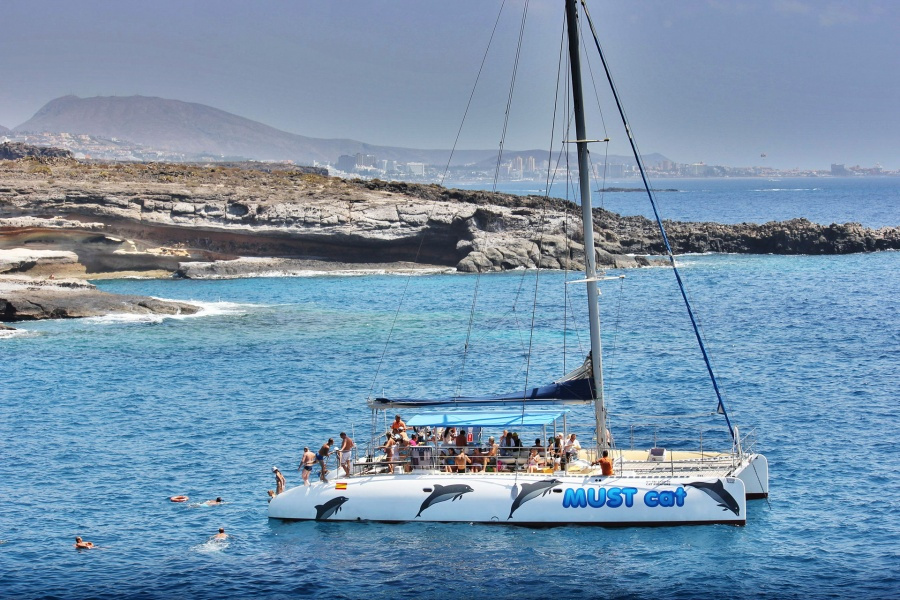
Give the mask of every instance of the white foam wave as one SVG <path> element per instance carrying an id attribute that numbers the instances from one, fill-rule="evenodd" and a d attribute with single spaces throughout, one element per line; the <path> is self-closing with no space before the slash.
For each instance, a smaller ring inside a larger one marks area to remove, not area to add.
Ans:
<path id="1" fill-rule="evenodd" d="M 198 544 L 192 548 L 195 552 L 207 554 L 212 553 L 217 553 L 223 551 L 229 547 L 230 543 L 228 540 L 224 540 L 210 539 L 202 544 Z"/>
<path id="2" fill-rule="evenodd" d="M 9 339 L 17 337 L 23 337 L 39 335 L 35 332 L 22 329 L 14 329 L 12 330 L 0 330 L 0 340 L 5 339 Z"/>
<path id="3" fill-rule="evenodd" d="M 83 320 L 91 323 L 106 324 L 139 323 L 151 324 L 160 323 L 167 319 L 174 319 L 178 320 L 214 316 L 243 315 L 250 310 L 264 306 L 253 304 L 228 302 L 224 301 L 210 302 L 190 300 L 178 300 L 162 298 L 154 298 L 158 300 L 191 304 L 200 308 L 199 312 L 192 314 L 146 314 L 116 313 L 95 317 L 89 317 Z"/>

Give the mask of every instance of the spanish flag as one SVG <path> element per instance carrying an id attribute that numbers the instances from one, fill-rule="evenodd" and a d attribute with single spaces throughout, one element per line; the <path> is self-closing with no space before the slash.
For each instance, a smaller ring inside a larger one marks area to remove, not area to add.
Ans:
<path id="1" fill-rule="evenodd" d="M 344 490 L 348 487 L 346 482 L 337 482 L 335 485 L 335 489 L 338 490 Z"/>

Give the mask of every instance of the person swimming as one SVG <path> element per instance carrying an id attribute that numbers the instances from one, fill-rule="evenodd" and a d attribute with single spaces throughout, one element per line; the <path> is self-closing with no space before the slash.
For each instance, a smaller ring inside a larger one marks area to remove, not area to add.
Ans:
<path id="1" fill-rule="evenodd" d="M 213 500 L 208 500 L 202 503 L 203 505 L 212 506 L 218 505 L 224 503 L 224 502 L 221 497 L 218 497 Z"/>
<path id="2" fill-rule="evenodd" d="M 87 541 L 83 541 L 81 537 L 76 536 L 75 541 L 74 547 L 77 549 L 92 549 L 96 546 L 91 542 Z"/>
<path id="3" fill-rule="evenodd" d="M 220 527 L 217 534 L 216 534 L 211 538 L 214 540 L 225 540 L 228 538 L 228 534 L 226 534 L 224 528 Z"/>

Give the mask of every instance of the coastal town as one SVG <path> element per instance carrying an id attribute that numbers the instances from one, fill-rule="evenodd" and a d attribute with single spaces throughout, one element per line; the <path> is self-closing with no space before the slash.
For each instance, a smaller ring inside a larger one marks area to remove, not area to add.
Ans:
<path id="1" fill-rule="evenodd" d="M 507 152 L 510 157 L 497 166 L 495 159 L 472 164 L 446 166 L 416 162 L 401 162 L 366 153 L 339 156 L 335 162 L 316 162 L 311 166 L 327 169 L 330 175 L 366 179 L 390 179 L 421 183 L 493 181 L 496 172 L 498 181 L 546 181 L 550 167 L 546 151 L 539 157 L 536 152 Z M 122 162 L 151 162 L 196 163 L 249 161 L 248 157 L 203 153 L 191 153 L 155 148 L 117 138 L 107 138 L 84 134 L 41 132 L 10 132 L 0 135 L 0 142 L 20 142 L 36 146 L 47 146 L 70 150 L 77 159 Z M 822 169 L 777 169 L 766 165 L 742 167 L 707 164 L 703 162 L 679 163 L 662 157 L 658 161 L 646 161 L 648 176 L 656 179 L 685 178 L 804 177 L 839 177 L 900 176 L 900 170 L 885 169 L 879 164 L 869 166 L 834 164 Z M 610 157 L 608 163 L 594 163 L 592 177 L 605 180 L 637 179 L 639 175 L 633 160 Z M 555 167 L 555 179 L 565 180 L 569 170 L 564 165 Z M 283 164 L 292 165 L 295 161 L 283 160 Z M 767 157 L 760 154 L 760 162 L 764 163 Z"/>

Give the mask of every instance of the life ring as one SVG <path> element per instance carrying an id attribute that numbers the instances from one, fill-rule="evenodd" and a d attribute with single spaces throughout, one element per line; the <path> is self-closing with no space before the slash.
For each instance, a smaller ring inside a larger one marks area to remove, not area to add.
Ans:
<path id="1" fill-rule="evenodd" d="M 169 498 L 171 502 L 177 502 L 175 503 L 185 502 L 189 500 L 188 496 L 181 495 L 177 495 Z"/>

